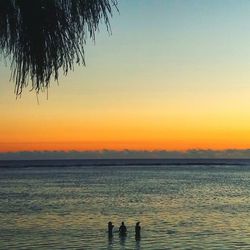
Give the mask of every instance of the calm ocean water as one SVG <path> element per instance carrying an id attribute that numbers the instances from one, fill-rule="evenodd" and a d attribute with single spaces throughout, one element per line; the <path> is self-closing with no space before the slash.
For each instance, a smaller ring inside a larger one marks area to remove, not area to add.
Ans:
<path id="1" fill-rule="evenodd" d="M 208 161 L 201 164 L 197 163 L 163 164 L 133 165 L 113 164 L 85 164 L 70 162 L 66 164 L 61 160 L 59 165 L 51 162 L 23 162 L 1 163 L 0 174 L 0 249 L 250 249 L 250 163 L 240 164 L 224 161 L 222 165 Z M 122 220 L 128 227 L 128 234 L 125 240 L 119 238 L 117 230 Z M 135 241 L 134 234 L 134 227 L 138 219 L 141 223 L 142 236 L 140 241 Z M 107 233 L 107 223 L 111 220 L 115 226 L 114 238 L 109 241 Z"/>

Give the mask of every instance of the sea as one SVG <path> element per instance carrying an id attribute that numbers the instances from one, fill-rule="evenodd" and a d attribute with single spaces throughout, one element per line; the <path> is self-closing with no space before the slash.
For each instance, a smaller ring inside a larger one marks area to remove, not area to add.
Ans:
<path id="1" fill-rule="evenodd" d="M 157 159 L 103 160 L 51 160 L 29 161 L 0 161 L 0 249 L 82 249 L 86 250 L 111 249 L 218 249 L 250 249 L 250 160 L 202 159 Z M 118 228 L 123 221 L 127 227 L 128 232 L 126 237 L 119 237 Z M 141 238 L 136 240 L 134 231 L 135 225 L 139 220 L 141 227 Z M 110 220 L 114 225 L 113 237 L 108 237 L 107 226 Z"/>

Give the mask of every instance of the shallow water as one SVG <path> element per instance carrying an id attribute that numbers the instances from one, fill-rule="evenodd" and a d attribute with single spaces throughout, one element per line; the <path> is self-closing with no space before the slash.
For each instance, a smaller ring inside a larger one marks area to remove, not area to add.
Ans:
<path id="1" fill-rule="evenodd" d="M 250 249 L 250 166 L 210 166 L 155 166 L 106 166 L 58 167 L 0 168 L 0 249 Z M 122 220 L 128 226 L 128 235 L 126 239 L 120 239 L 117 230 Z M 134 227 L 138 219 L 141 223 L 142 236 L 140 241 L 135 241 L 134 234 Z M 108 239 L 107 230 L 107 224 L 110 219 L 116 225 L 113 239 Z"/>

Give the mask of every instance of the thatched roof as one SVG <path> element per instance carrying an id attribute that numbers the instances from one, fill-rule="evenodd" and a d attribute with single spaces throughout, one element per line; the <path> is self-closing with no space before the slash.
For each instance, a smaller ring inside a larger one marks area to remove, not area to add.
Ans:
<path id="1" fill-rule="evenodd" d="M 95 34 L 102 19 L 106 25 L 109 32 L 110 28 L 109 23 L 109 18 L 112 14 L 112 7 L 117 7 L 117 0 L 0 0 L 0 48 L 2 55 L 11 59 L 12 78 L 15 82 L 15 93 L 20 95 L 24 87 L 31 85 L 32 89 L 38 92 L 48 87 L 50 82 L 51 78 L 58 80 L 59 69 L 63 70 L 64 74 L 73 69 L 74 63 L 85 64 L 84 57 L 84 47 L 87 36 L 95 40 Z"/>

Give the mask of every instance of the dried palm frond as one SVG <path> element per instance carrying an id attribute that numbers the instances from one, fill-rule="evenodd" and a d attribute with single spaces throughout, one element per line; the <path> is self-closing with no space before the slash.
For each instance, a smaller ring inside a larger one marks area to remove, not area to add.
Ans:
<path id="1" fill-rule="evenodd" d="M 112 7 L 117 8 L 117 0 L 0 0 L 0 49 L 3 56 L 11 59 L 11 64 L 12 78 L 15 82 L 15 92 L 17 95 L 21 94 L 24 87 L 29 86 L 30 81 L 32 89 L 38 92 L 48 87 L 52 76 L 57 81 L 60 68 L 66 75 L 69 70 L 72 70 L 75 63 L 85 65 L 84 54 L 84 46 L 88 36 L 94 40 L 96 31 L 101 20 L 103 20 L 109 32 L 110 30 L 109 18 L 112 14 Z"/>

